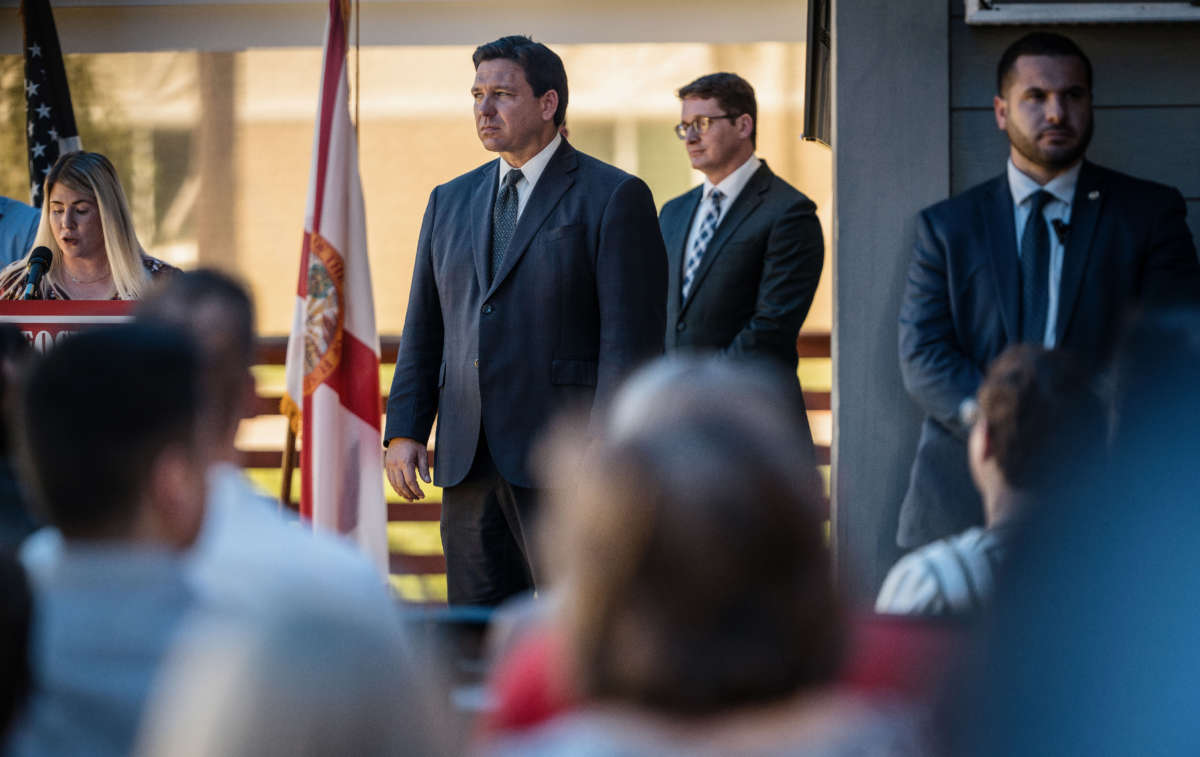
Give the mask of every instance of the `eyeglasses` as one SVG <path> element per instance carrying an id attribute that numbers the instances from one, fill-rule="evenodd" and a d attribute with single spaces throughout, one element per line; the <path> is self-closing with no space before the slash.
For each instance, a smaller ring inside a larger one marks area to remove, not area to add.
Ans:
<path id="1" fill-rule="evenodd" d="M 725 119 L 735 120 L 741 115 L 722 114 L 724 115 L 703 115 L 695 117 L 691 122 L 680 122 L 674 128 L 675 133 L 680 140 L 686 140 L 689 131 L 695 128 L 698 134 L 705 134 L 709 129 L 714 121 Z"/>

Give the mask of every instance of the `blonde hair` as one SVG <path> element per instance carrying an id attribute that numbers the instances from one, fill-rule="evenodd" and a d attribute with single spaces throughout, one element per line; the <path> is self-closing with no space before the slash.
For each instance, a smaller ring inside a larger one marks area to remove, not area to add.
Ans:
<path id="1" fill-rule="evenodd" d="M 49 220 L 49 198 L 52 188 L 60 182 L 75 191 L 87 194 L 97 207 L 101 222 L 107 257 L 117 297 L 123 300 L 140 299 L 151 282 L 143 261 L 146 255 L 136 235 L 127 201 L 115 168 L 105 156 L 99 153 L 78 151 L 62 155 L 47 175 L 44 185 L 44 201 L 35 246 L 47 246 L 53 252 L 53 260 L 45 278 L 48 282 L 64 289 L 63 254 L 53 234 Z"/>

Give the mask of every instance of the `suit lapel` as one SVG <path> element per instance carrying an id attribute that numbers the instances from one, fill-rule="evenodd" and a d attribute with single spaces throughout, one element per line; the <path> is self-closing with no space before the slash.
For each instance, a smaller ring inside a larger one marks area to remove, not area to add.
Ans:
<path id="1" fill-rule="evenodd" d="M 475 226 L 476 230 L 473 241 L 473 254 L 480 292 L 486 292 L 488 288 L 488 280 L 490 261 L 493 207 L 498 188 L 499 159 L 484 172 L 485 180 L 479 183 L 473 191 L 470 203 L 470 218 L 479 220 Z"/>
<path id="2" fill-rule="evenodd" d="M 1100 191 L 1101 183 L 1099 173 L 1091 164 L 1085 161 L 1081 167 L 1073 200 L 1068 234 L 1064 251 L 1056 329 L 1056 344 L 1061 345 L 1079 293 L 1091 248 L 1091 244 L 1104 198 Z"/>
<path id="3" fill-rule="evenodd" d="M 1013 344 L 1020 341 L 1019 319 L 1020 307 L 1020 288 L 1019 265 L 1012 196 L 1006 177 L 1002 176 L 995 180 L 983 211 L 983 230 L 996 289 L 996 296 L 1008 343 Z"/>
<path id="4" fill-rule="evenodd" d="M 702 257 L 691 287 L 692 296 L 683 303 L 681 311 L 686 311 L 703 282 L 714 261 L 721 253 L 724 247 L 744 220 L 762 203 L 762 194 L 768 189 L 772 175 L 764 160 L 761 165 L 738 195 L 716 230 Z"/>
<path id="5" fill-rule="evenodd" d="M 668 259 L 668 320 L 677 317 L 680 307 L 682 280 L 682 270 L 688 236 L 702 196 L 702 185 L 694 188 L 684 195 L 681 209 L 678 216 L 679 220 L 668 232 L 665 240 Z"/>
<path id="6" fill-rule="evenodd" d="M 507 251 L 488 291 L 488 297 L 516 266 L 547 217 L 573 183 L 574 179 L 571 174 L 577 167 L 577 153 L 564 139 L 538 180 L 520 217 Z"/>

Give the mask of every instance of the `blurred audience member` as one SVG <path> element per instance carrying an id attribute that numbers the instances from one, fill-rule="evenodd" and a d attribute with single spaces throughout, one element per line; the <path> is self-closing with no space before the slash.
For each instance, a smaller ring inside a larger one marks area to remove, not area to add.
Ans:
<path id="1" fill-rule="evenodd" d="M 153 279 L 176 269 L 146 254 L 135 234 L 130 210 L 117 173 L 110 161 L 102 154 L 79 151 L 63 154 L 46 177 L 44 190 L 46 199 L 34 245 L 48 247 L 53 255 L 51 265 L 34 290 L 33 299 L 124 300 L 140 299 Z M 13 300 L 22 299 L 27 285 L 29 256 L 32 250 L 26 248 L 24 256 L 0 270 L 0 299 Z"/>
<path id="2" fill-rule="evenodd" d="M 582 468 L 567 454 L 557 462 L 556 499 L 549 515 L 545 539 L 562 604 L 553 621 L 562 635 L 567 676 L 583 706 L 525 735 L 492 744 L 498 754 L 823 754 L 861 753 L 865 747 L 903 755 L 914 751 L 910 730 L 859 699 L 833 691 L 844 631 L 822 532 L 821 498 L 809 470 L 795 462 L 799 427 L 780 384 L 745 366 L 725 362 L 674 359 L 650 367 L 634 378 L 615 401 L 609 439 L 594 443 Z"/>
<path id="3" fill-rule="evenodd" d="M 0 553 L 0 752 L 4 747 L 10 726 L 25 704 L 31 688 L 29 637 L 32 612 L 32 601 L 28 584 L 24 571 L 16 560 L 9 555 Z"/>
<path id="4" fill-rule="evenodd" d="M 32 367 L 19 420 L 22 461 L 32 492 L 45 517 L 63 536 L 64 548 L 52 565 L 30 575 L 35 603 L 32 648 L 35 689 L 30 705 L 14 730 L 9 752 L 14 755 L 125 755 L 131 750 L 143 707 L 162 658 L 194 599 L 185 582 L 180 554 L 196 539 L 204 513 L 206 453 L 197 441 L 201 367 L 195 346 L 184 332 L 145 325 L 123 325 L 81 333 L 59 345 Z"/>
<path id="5" fill-rule="evenodd" d="M 152 293 L 136 310 L 137 321 L 165 323 L 189 331 L 201 348 L 206 397 L 200 425 L 212 464 L 208 472 L 209 494 L 203 527 L 189 561 L 188 575 L 197 591 L 212 605 L 240 613 L 254 613 L 272 592 L 286 592 L 301 587 L 314 594 L 335 597 L 346 606 L 344 611 L 364 613 L 392 628 L 397 624 L 395 605 L 385 579 L 348 541 L 284 518 L 278 503 L 261 494 L 240 470 L 235 440 L 240 419 L 252 415 L 256 388 L 251 371 L 255 348 L 253 304 L 244 288 L 232 278 L 210 269 L 177 274 Z"/>
<path id="6" fill-rule="evenodd" d="M 447 754 L 443 714 L 432 706 L 395 634 L 344 612 L 329 596 L 305 592 L 277 604 L 280 594 L 264 600 L 263 622 L 189 634 L 168 665 L 136 753 L 145 757 L 379 757 Z"/>
<path id="7" fill-rule="evenodd" d="M 5 266 L 25 256 L 33 248 L 40 216 L 38 209 L 6 197 L 0 196 L 0 266 Z"/>
<path id="8" fill-rule="evenodd" d="M 13 554 L 26 537 L 36 529 L 37 523 L 29 511 L 27 498 L 14 469 L 10 447 L 14 430 L 11 418 L 14 409 L 16 389 L 28 358 L 31 353 L 29 342 L 16 326 L 6 323 L 0 325 L 0 553 Z"/>
<path id="9" fill-rule="evenodd" d="M 954 536 L 935 541 L 903 557 L 888 574 L 876 602 L 875 612 L 887 614 L 934 615 L 970 614 L 980 610 L 992 593 L 996 573 L 1012 535 L 1014 522 L 1039 499 L 1049 480 L 1059 472 L 1063 452 L 1071 449 L 1076 456 L 1103 443 L 1106 436 L 1106 409 L 1097 393 L 1090 388 L 1088 374 L 1068 355 L 1031 345 L 1014 345 L 1005 350 L 991 365 L 978 392 L 976 409 L 969 436 L 967 450 L 972 478 L 983 499 L 986 527 L 974 527 Z"/>
<path id="10" fill-rule="evenodd" d="M 1113 375 L 1118 415 L 1112 464 L 1100 475 L 1075 469 L 1073 448 L 1059 454 L 1062 500 L 1033 512 L 1010 552 L 1011 573 L 999 584 L 987 638 L 944 714 L 947 755 L 1174 755 L 1200 752 L 1200 727 L 1194 715 L 1196 681 L 1200 679 L 1200 649 L 1194 641 L 1200 618 L 1196 597 L 1200 595 L 1200 507 L 1196 507 L 1200 483 L 1200 313 L 1193 310 L 1150 315 L 1131 326 L 1119 348 Z"/>

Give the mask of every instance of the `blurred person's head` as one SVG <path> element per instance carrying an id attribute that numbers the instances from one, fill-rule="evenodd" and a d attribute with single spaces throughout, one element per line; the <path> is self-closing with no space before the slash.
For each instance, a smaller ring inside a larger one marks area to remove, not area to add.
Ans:
<path id="1" fill-rule="evenodd" d="M 251 625 L 193 627 L 170 657 L 135 753 L 148 757 L 169 754 L 175 757 L 312 757 L 430 755 L 445 753 L 446 734 L 439 706 L 428 700 L 428 691 L 394 626 L 383 627 L 324 603 L 322 598 L 299 596 L 266 608 L 261 620 Z"/>
<path id="2" fill-rule="evenodd" d="M 1014 517 L 1030 495 L 1047 489 L 1068 460 L 1097 455 L 1106 438 L 1106 407 L 1090 385 L 1090 376 L 1070 355 L 1027 344 L 1011 346 L 993 361 L 977 394 L 978 413 L 969 435 L 968 456 L 972 476 L 983 497 L 987 521 L 990 525 Z"/>
<path id="3" fill-rule="evenodd" d="M 1180 467 L 1187 467 L 1189 440 L 1194 441 L 1200 428 L 1200 310 L 1184 308 L 1135 315 L 1126 325 L 1113 365 L 1114 402 L 1116 419 L 1115 443 L 1118 455 L 1129 458 L 1150 445 L 1163 449 L 1173 449 L 1175 454 L 1166 456 L 1159 462 L 1168 463 L 1172 457 Z"/>
<path id="4" fill-rule="evenodd" d="M 204 387 L 206 396 L 204 422 L 206 435 L 211 437 L 214 457 L 231 461 L 236 453 L 234 441 L 239 421 L 251 413 L 255 395 L 255 384 L 251 369 L 255 351 L 254 308 L 246 289 L 232 277 L 210 268 L 176 274 L 153 290 L 135 311 L 136 320 L 144 322 L 166 324 L 187 330 L 200 346 L 203 361 Z"/>
<path id="5" fill-rule="evenodd" d="M 768 703 L 831 680 L 839 661 L 840 617 L 822 533 L 821 499 L 810 470 L 795 457 L 800 444 L 785 388 L 753 369 L 724 361 L 666 360 L 637 374 L 614 401 L 614 418 L 642 406 L 647 414 L 638 421 L 615 420 L 607 439 L 593 447 L 586 466 L 566 472 L 578 488 L 560 485 L 547 522 L 564 604 L 562 614 L 572 675 L 585 698 L 625 702 L 670 714 L 699 715 L 735 707 Z"/>
<path id="6" fill-rule="evenodd" d="M 115 168 L 103 154 L 78 151 L 63 154 L 47 174 L 44 184 L 45 199 L 35 245 L 48 247 L 54 255 L 46 279 L 62 286 L 68 275 L 63 268 L 63 255 L 93 256 L 102 253 L 106 256 L 116 293 L 120 299 L 139 299 L 151 281 L 143 264 L 144 251 L 135 233 L 131 212 Z"/>
<path id="7" fill-rule="evenodd" d="M 1192 716 L 1195 682 L 1200 676 L 1200 653 L 1193 639 L 1200 620 L 1195 599 L 1200 593 L 1200 509 L 1197 505 L 1200 477 L 1200 311 L 1177 310 L 1143 315 L 1129 324 L 1118 346 L 1113 369 L 1117 421 L 1109 464 L 1099 472 L 1065 468 L 1053 507 L 1036 508 L 1009 551 L 1007 580 L 999 583 L 989 630 L 945 714 L 948 753 L 966 755 L 1059 755 L 1191 754 L 1200 749 L 1200 726 Z"/>
<path id="8" fill-rule="evenodd" d="M 11 556 L 0 552 L 0 745 L 5 742 L 8 729 L 23 706 L 31 690 L 32 682 L 30 659 L 30 633 L 32 614 L 32 597 L 25 573 L 19 562 Z"/>
<path id="9" fill-rule="evenodd" d="M 43 516 L 69 540 L 138 542 L 179 549 L 194 541 L 202 519 L 207 458 L 197 441 L 201 364 L 195 344 L 185 331 L 144 324 L 130 324 L 88 330 L 63 341 L 34 364 L 27 378 L 22 406 L 20 442 L 26 478 Z"/>

